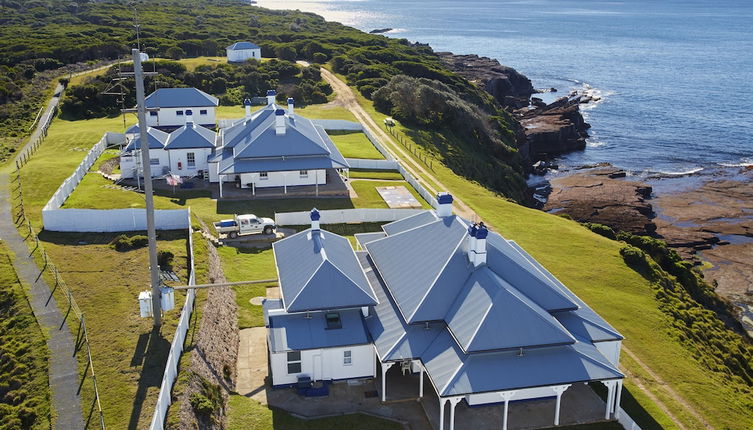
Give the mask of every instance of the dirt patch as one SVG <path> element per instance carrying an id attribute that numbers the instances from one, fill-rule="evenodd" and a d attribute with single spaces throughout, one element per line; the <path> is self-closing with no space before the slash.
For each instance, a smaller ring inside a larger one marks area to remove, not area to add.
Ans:
<path id="1" fill-rule="evenodd" d="M 100 171 L 105 174 L 110 175 L 114 171 L 115 167 L 119 166 L 120 161 L 120 157 L 116 155 L 116 157 L 110 159 L 104 162 L 100 165 L 99 170 Z"/>
<path id="2" fill-rule="evenodd" d="M 189 376 L 189 383 L 180 400 L 180 429 L 225 429 L 225 412 L 228 394 L 234 390 L 237 372 L 236 367 L 239 339 L 237 320 L 237 309 L 234 290 L 226 287 L 208 289 L 207 299 L 204 304 L 202 316 L 194 347 L 190 352 L 190 363 L 187 372 Z M 221 395 L 221 406 L 212 413 L 211 417 L 197 414 L 191 404 L 190 399 L 193 394 L 200 394 L 206 391 L 206 382 L 219 386 Z M 214 246 L 208 244 L 210 282 L 215 283 L 226 282 L 219 257 Z"/>

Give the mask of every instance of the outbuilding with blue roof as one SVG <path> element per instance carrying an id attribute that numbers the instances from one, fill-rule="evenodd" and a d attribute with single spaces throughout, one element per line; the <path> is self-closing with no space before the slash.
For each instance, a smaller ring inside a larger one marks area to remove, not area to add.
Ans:
<path id="1" fill-rule="evenodd" d="M 237 42 L 227 47 L 226 52 L 228 62 L 243 62 L 252 59 L 261 60 L 261 48 L 252 42 L 244 41 L 240 42 Z"/>

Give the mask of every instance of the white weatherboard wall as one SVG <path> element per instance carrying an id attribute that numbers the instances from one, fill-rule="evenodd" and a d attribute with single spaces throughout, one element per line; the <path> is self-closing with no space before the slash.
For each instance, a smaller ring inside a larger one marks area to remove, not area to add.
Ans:
<path id="1" fill-rule="evenodd" d="M 352 223 L 375 222 L 387 222 L 399 220 L 425 211 L 427 209 L 372 209 L 362 208 L 360 209 L 324 210 L 319 211 L 321 217 L 320 224 L 335 224 Z M 310 214 L 309 210 L 300 212 L 275 213 L 275 222 L 278 226 L 301 225 L 307 225 L 311 223 Z"/>
<path id="2" fill-rule="evenodd" d="M 169 156 L 167 151 L 160 149 L 150 149 L 149 154 L 151 160 L 159 160 L 158 163 L 154 163 L 150 164 L 151 171 L 151 175 L 153 178 L 163 176 L 169 169 Z M 130 156 L 121 156 L 120 161 L 121 177 L 126 179 L 135 178 L 137 169 L 140 165 L 140 161 L 141 153 L 138 151 L 133 151 Z M 137 141 L 137 147 L 141 147 L 140 146 Z"/>
<path id="3" fill-rule="evenodd" d="M 287 374 L 287 352 L 270 354 L 270 366 L 272 373 L 272 382 L 274 386 L 296 384 L 298 376 L 309 376 L 313 380 L 337 380 L 358 378 L 375 377 L 375 356 L 372 344 L 319 349 L 301 351 L 301 373 Z M 343 351 L 351 350 L 351 365 L 345 365 Z"/>
<path id="4" fill-rule="evenodd" d="M 185 177 L 197 176 L 199 170 L 206 171 L 208 170 L 208 159 L 212 152 L 212 149 L 208 148 L 192 148 L 188 149 L 170 149 L 165 152 L 169 152 L 169 170 L 174 174 Z M 194 166 L 188 166 L 187 159 L 187 153 L 193 153 L 194 155 L 195 162 Z"/>
<path id="5" fill-rule="evenodd" d="M 229 62 L 242 62 L 252 58 L 259 60 L 261 59 L 261 51 L 260 47 L 255 49 L 248 49 L 236 50 L 226 49 L 227 58 Z"/>
<path id="6" fill-rule="evenodd" d="M 320 185 L 326 184 L 326 170 L 308 170 L 305 176 L 301 175 L 300 171 L 292 171 L 268 172 L 267 179 L 260 179 L 258 173 L 241 174 L 241 188 L 251 188 L 251 184 L 254 183 L 256 188 L 276 187 L 306 185 L 313 185 L 317 183 Z"/>
<path id="7" fill-rule="evenodd" d="M 44 207 L 42 211 L 43 224 L 45 229 L 49 231 L 74 232 L 113 232 L 146 230 L 146 209 L 111 209 L 107 210 L 89 209 L 61 209 L 61 207 L 105 149 L 108 143 L 121 143 L 123 134 L 111 133 L 106 133 L 99 142 L 95 144 L 72 174 L 66 178 Z M 190 226 L 189 210 L 185 209 L 174 210 L 155 210 L 155 225 L 157 229 L 163 230 L 184 229 Z"/>
<path id="8" fill-rule="evenodd" d="M 165 127 L 178 127 L 183 126 L 186 122 L 186 118 L 185 114 L 186 110 L 191 110 L 193 115 L 193 119 L 196 124 L 214 126 L 216 123 L 216 110 L 214 106 L 207 106 L 205 107 L 190 107 L 168 108 L 161 108 L 157 111 L 157 115 L 153 116 L 150 111 L 147 115 L 147 125 L 152 127 L 156 126 Z M 207 110 L 206 114 L 201 114 L 201 110 Z M 181 115 L 177 114 L 181 111 Z"/>
<path id="9" fill-rule="evenodd" d="M 190 289 L 187 294 L 185 303 L 182 309 L 178 325 L 172 342 L 165 369 L 152 421 L 150 427 L 151 430 L 162 430 L 164 426 L 166 415 L 172 399 L 171 393 L 172 387 L 177 377 L 178 364 L 183 348 L 184 342 L 189 325 L 194 305 L 195 293 L 195 289 Z M 190 260 L 190 272 L 188 285 L 195 285 L 195 272 L 192 234 L 190 227 L 188 230 L 188 236 Z"/>

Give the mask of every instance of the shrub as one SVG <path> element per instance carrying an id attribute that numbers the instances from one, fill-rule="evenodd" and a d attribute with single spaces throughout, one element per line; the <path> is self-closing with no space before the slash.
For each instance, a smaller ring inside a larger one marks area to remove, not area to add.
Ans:
<path id="1" fill-rule="evenodd" d="M 148 240 L 147 236 L 140 235 L 130 236 L 130 237 L 124 234 L 121 234 L 113 239 L 110 243 L 109 246 L 117 251 L 122 252 L 145 247 L 148 245 Z"/>
<path id="2" fill-rule="evenodd" d="M 174 254 L 170 251 L 160 250 L 157 255 L 158 265 L 163 269 L 168 270 L 172 270 L 172 263 L 174 258 Z"/>
<path id="3" fill-rule="evenodd" d="M 601 224 L 595 223 L 591 223 L 587 222 L 582 224 L 593 232 L 600 235 L 613 240 L 616 240 L 616 235 L 614 231 L 609 227 Z"/>

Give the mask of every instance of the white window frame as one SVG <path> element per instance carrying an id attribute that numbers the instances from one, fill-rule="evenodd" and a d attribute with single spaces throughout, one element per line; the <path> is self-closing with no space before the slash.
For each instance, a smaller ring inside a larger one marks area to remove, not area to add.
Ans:
<path id="1" fill-rule="evenodd" d="M 286 368 L 288 374 L 297 374 L 302 373 L 303 369 L 302 368 L 302 355 L 301 351 L 289 351 L 286 353 L 287 365 L 287 370 Z M 290 372 L 290 365 L 296 365 L 296 363 L 299 367 L 299 372 Z M 296 354 L 297 352 L 298 357 L 296 360 L 294 356 L 291 361 L 291 354 Z"/>
<path id="2" fill-rule="evenodd" d="M 187 152 L 186 155 L 186 163 L 188 168 L 195 168 L 196 166 L 196 154 L 193 152 Z"/>
<path id="3" fill-rule="evenodd" d="M 346 366 L 351 366 L 352 364 L 352 351 L 350 350 L 344 350 L 343 353 L 343 365 Z"/>
<path id="4" fill-rule="evenodd" d="M 259 172 L 259 180 L 268 180 L 269 178 L 268 172 Z"/>
<path id="5" fill-rule="evenodd" d="M 299 173 L 300 178 L 303 179 L 308 178 L 308 170 L 300 170 Z"/>
<path id="6" fill-rule="evenodd" d="M 204 109 L 200 109 L 202 110 L 199 110 L 199 115 L 205 116 L 203 115 L 208 115 L 208 110 Z"/>
<path id="7" fill-rule="evenodd" d="M 182 116 L 184 115 L 184 111 L 182 110 L 177 110 L 176 112 L 176 116 Z"/>

